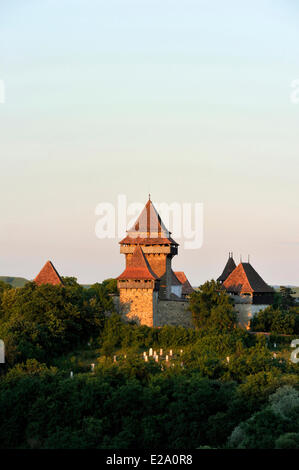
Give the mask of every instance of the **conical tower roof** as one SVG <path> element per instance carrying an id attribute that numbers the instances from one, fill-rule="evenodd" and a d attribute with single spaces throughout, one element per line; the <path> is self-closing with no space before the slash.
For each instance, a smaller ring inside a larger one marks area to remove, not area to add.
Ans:
<path id="1" fill-rule="evenodd" d="M 179 246 L 171 237 L 171 233 L 165 226 L 151 200 L 149 199 L 141 213 L 134 224 L 127 232 L 128 235 L 119 243 L 122 244 L 140 244 L 144 243 L 149 244 L 172 244 Z"/>
<path id="2" fill-rule="evenodd" d="M 234 270 L 236 267 L 235 261 L 234 261 L 232 253 L 229 253 L 229 258 L 222 273 L 218 278 L 217 281 L 223 283 Z"/>
<path id="3" fill-rule="evenodd" d="M 154 280 L 159 279 L 152 270 L 144 254 L 140 245 L 137 245 L 134 251 L 131 259 L 129 264 L 121 275 L 116 280 Z"/>
<path id="4" fill-rule="evenodd" d="M 151 200 L 149 199 L 141 213 L 131 229 L 127 233 L 134 233 L 136 232 L 150 236 L 152 234 L 157 234 L 160 236 L 169 237 L 170 233 L 162 222 L 161 218 L 153 204 Z"/>
<path id="5" fill-rule="evenodd" d="M 46 263 L 41 270 L 34 280 L 35 283 L 40 286 L 40 285 L 47 284 L 58 285 L 63 284 L 63 282 L 60 276 L 51 261 L 47 261 Z"/>

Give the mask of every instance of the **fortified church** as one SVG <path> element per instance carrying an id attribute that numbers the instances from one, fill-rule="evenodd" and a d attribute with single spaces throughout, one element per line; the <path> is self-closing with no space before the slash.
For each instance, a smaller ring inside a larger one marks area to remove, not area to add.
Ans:
<path id="1" fill-rule="evenodd" d="M 120 241 L 120 253 L 125 255 L 125 269 L 117 278 L 119 296 L 115 297 L 115 307 L 125 320 L 134 320 L 138 324 L 152 327 L 166 325 L 180 325 L 188 327 L 193 327 L 191 314 L 188 310 L 188 298 L 194 290 L 183 271 L 174 272 L 172 268 L 172 258 L 178 254 L 178 243 L 173 239 L 149 197 L 147 203 L 133 226 L 128 230 L 125 238 Z M 233 258 L 233 254 L 229 252 L 229 257 L 222 273 L 217 280 L 233 299 L 241 327 L 248 328 L 249 322 L 256 312 L 273 303 L 274 297 L 274 290 L 261 277 L 249 262 L 242 262 L 237 266 Z M 43 268 L 34 280 L 37 285 L 47 284 L 58 285 L 64 283 L 51 261 L 47 261 Z"/>

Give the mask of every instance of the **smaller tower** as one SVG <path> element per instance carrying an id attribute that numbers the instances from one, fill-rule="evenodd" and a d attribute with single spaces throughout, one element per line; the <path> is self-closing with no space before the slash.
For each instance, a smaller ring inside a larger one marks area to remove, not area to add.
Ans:
<path id="1" fill-rule="evenodd" d="M 236 267 L 235 261 L 234 261 L 232 252 L 229 252 L 229 257 L 224 269 L 221 275 L 218 277 L 217 281 L 223 284 L 224 282 L 234 270 Z"/>
<path id="2" fill-rule="evenodd" d="M 157 311 L 157 307 L 159 287 L 159 279 L 152 270 L 146 258 L 140 245 L 136 245 L 129 262 L 124 271 L 117 279 L 117 283 L 120 294 L 121 313 L 131 320 L 135 321 L 141 325 L 146 325 L 151 327 L 155 326 L 155 319 Z"/>
<path id="3" fill-rule="evenodd" d="M 232 272 L 223 283 L 223 286 L 227 292 L 236 296 L 245 297 L 248 299 L 248 303 L 264 305 L 272 305 L 274 298 L 274 289 L 265 282 L 252 266 L 250 263 L 241 262 Z"/>

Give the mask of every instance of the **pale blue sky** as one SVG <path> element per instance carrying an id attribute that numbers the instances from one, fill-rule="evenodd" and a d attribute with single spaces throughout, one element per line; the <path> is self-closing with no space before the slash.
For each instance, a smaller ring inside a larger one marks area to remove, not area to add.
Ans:
<path id="1" fill-rule="evenodd" d="M 156 202 L 203 202 L 205 209 L 205 240 L 202 248 L 194 252 L 181 249 L 174 261 L 174 268 L 185 271 L 194 285 L 220 274 L 229 251 L 246 256 L 250 252 L 253 265 L 268 282 L 299 284 L 298 186 L 299 164 L 299 106 L 290 102 L 291 82 L 299 77 L 299 6 L 296 0 L 223 1 L 155 0 L 83 0 L 13 0 L 0 2 L 0 79 L 5 80 L 6 102 L 0 106 L 1 213 L 0 226 L 0 275 L 20 275 L 32 279 L 49 257 L 62 275 L 76 275 L 80 282 L 95 282 L 121 273 L 124 263 L 116 240 L 98 240 L 94 235 L 96 205 L 102 201 L 116 202 L 118 194 L 126 194 L 129 202 L 146 202 L 148 191 Z"/>

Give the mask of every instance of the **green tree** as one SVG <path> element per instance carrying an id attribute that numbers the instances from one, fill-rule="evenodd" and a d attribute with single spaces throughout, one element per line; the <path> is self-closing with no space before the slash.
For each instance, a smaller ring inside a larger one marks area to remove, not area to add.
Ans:
<path id="1" fill-rule="evenodd" d="M 106 308 L 113 308 L 111 297 L 102 289 L 86 290 L 72 279 L 64 285 L 53 286 L 49 284 L 38 286 L 33 282 L 26 284 L 23 288 L 4 291 L 1 304 L 2 313 L 0 321 L 0 336 L 8 346 L 7 353 L 7 362 L 13 364 L 16 360 L 23 361 L 29 358 L 34 358 L 40 361 L 48 361 L 52 358 L 65 353 L 80 345 L 85 343 L 91 338 L 97 338 L 103 326 Z"/>
<path id="2" fill-rule="evenodd" d="M 208 281 L 199 288 L 199 290 L 193 292 L 190 298 L 189 308 L 192 313 L 194 323 L 197 328 L 204 329 L 209 328 L 223 330 L 232 329 L 236 324 L 236 314 L 233 308 L 232 302 L 229 296 L 222 288 L 220 284 L 212 280 L 213 281 Z"/>
<path id="3" fill-rule="evenodd" d="M 109 294 L 116 294 L 118 293 L 117 284 L 117 280 L 113 278 L 108 278 L 102 282 L 102 285 L 106 290 Z"/>
<path id="4" fill-rule="evenodd" d="M 299 449 L 299 433 L 285 433 L 280 436 L 276 439 L 275 444 L 275 448 L 278 449 Z"/>
<path id="5" fill-rule="evenodd" d="M 282 308 L 280 309 L 287 310 L 295 304 L 295 298 L 292 296 L 296 293 L 289 287 L 281 286 L 280 289 L 280 305 L 278 305 Z"/>
<path id="6" fill-rule="evenodd" d="M 285 385 L 279 388 L 273 395 L 271 395 L 269 400 L 271 405 L 271 408 L 275 414 L 283 418 L 287 418 L 291 416 L 294 410 L 299 410 L 299 394 L 296 389 L 289 385 Z"/>
<path id="7" fill-rule="evenodd" d="M 2 281 L 0 281 L 0 297 L 2 297 L 2 296 L 4 292 L 4 291 L 12 289 L 11 285 L 6 283 Z"/>

